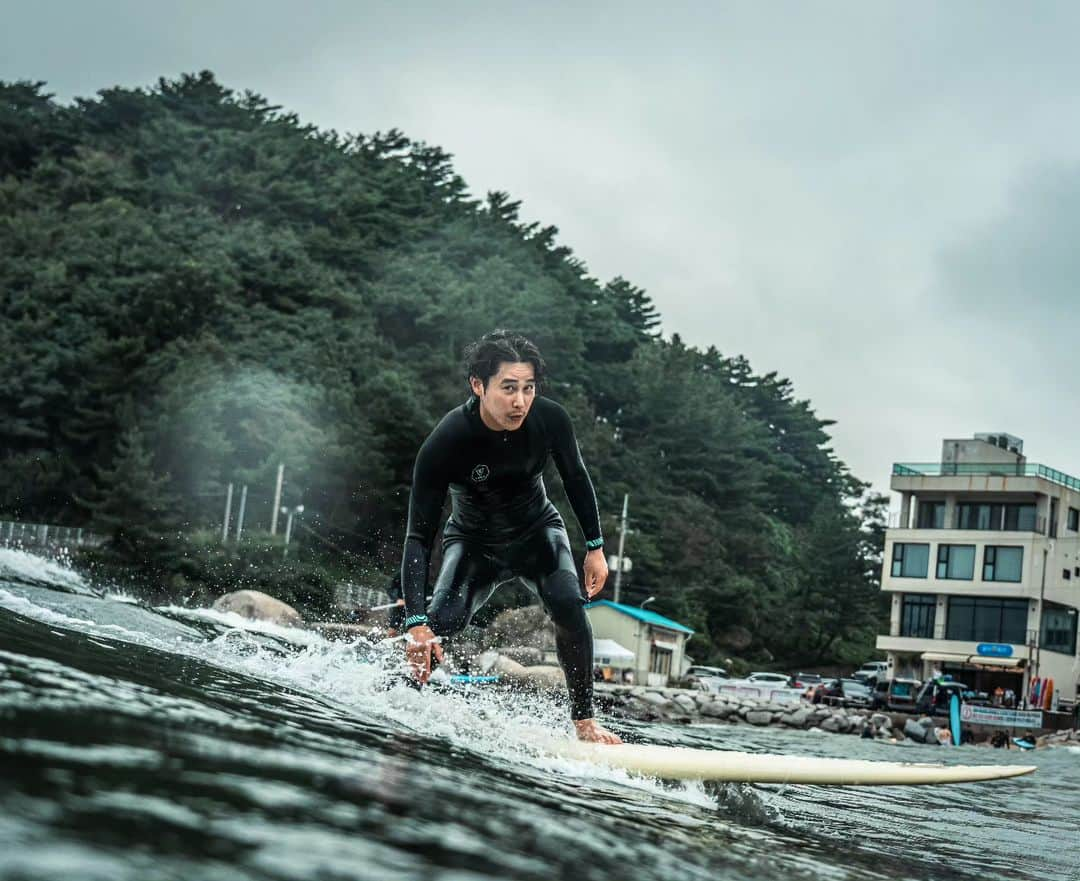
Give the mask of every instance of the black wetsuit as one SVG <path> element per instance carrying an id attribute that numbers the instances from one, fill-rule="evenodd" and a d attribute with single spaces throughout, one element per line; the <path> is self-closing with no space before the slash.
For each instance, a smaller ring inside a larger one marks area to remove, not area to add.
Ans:
<path id="1" fill-rule="evenodd" d="M 425 614 L 424 592 L 427 583 L 430 555 L 447 490 L 451 492 L 452 510 L 444 530 L 442 564 L 426 614 L 430 628 L 441 637 L 460 632 L 499 584 L 518 576 L 536 592 L 555 626 L 557 652 L 567 680 L 573 719 L 592 718 L 592 633 L 584 608 L 585 602 L 563 520 L 547 496 L 541 473 L 549 457 L 553 458 L 590 550 L 603 544 L 595 495 L 566 410 L 550 399 L 537 397 L 521 427 L 515 431 L 490 430 L 481 420 L 477 397 L 447 414 L 423 444 L 417 456 L 410 499 L 408 527 L 402 563 L 402 583 L 407 627 Z"/>

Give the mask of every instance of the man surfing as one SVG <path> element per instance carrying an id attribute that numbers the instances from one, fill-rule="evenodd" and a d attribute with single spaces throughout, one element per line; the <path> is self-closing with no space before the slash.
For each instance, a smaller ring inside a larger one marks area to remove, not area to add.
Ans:
<path id="1" fill-rule="evenodd" d="M 446 414 L 422 445 L 415 461 L 401 574 L 405 610 L 406 654 L 413 677 L 422 685 L 431 677 L 432 659 L 443 660 L 441 639 L 460 632 L 503 582 L 519 577 L 537 594 L 555 627 L 557 655 L 567 682 L 572 720 L 579 740 L 610 744 L 622 741 L 593 718 L 593 640 L 564 521 L 546 494 L 542 473 L 550 455 L 554 461 L 587 544 L 584 562 L 585 590 L 590 599 L 601 591 L 608 573 L 595 494 L 567 413 L 558 403 L 538 395 L 546 366 L 536 346 L 522 335 L 500 330 L 487 334 L 465 350 L 470 400 Z M 444 529 L 442 566 L 435 580 L 430 607 L 424 603 L 431 551 L 447 490 L 453 507 Z"/>

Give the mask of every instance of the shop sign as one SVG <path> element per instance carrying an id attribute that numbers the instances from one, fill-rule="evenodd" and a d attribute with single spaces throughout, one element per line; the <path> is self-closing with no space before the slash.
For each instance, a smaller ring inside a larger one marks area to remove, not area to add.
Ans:
<path id="1" fill-rule="evenodd" d="M 964 703 L 961 707 L 961 720 L 966 723 L 999 727 L 1037 729 L 1043 727 L 1043 713 L 1039 711 L 1027 711 Z"/>
<path id="2" fill-rule="evenodd" d="M 979 643 L 977 646 L 977 654 L 981 656 L 1006 658 L 1011 657 L 1013 653 L 1013 647 L 1009 644 Z"/>

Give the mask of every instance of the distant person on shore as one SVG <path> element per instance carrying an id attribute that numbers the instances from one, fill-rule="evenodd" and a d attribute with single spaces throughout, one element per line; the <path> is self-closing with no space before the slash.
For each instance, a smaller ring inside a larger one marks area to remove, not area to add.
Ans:
<path id="1" fill-rule="evenodd" d="M 595 492 L 580 453 L 569 414 L 557 403 L 539 395 L 546 365 L 536 345 L 521 335 L 502 330 L 487 334 L 466 349 L 466 371 L 471 394 L 467 402 L 447 413 L 424 442 L 415 462 L 401 575 L 408 637 L 406 651 L 412 675 L 421 686 L 431 675 L 433 661 L 443 660 L 442 638 L 461 632 L 502 582 L 518 577 L 536 593 L 555 626 L 556 649 L 569 691 L 571 717 L 579 740 L 618 744 L 619 738 L 596 722 L 593 711 L 593 640 L 580 582 L 563 518 L 547 497 L 542 475 L 549 458 L 553 459 L 588 548 L 583 564 L 586 594 L 591 598 L 601 591 L 608 574 Z M 448 490 L 453 507 L 444 529 L 442 566 L 435 579 L 430 607 L 425 605 L 431 551 Z"/>

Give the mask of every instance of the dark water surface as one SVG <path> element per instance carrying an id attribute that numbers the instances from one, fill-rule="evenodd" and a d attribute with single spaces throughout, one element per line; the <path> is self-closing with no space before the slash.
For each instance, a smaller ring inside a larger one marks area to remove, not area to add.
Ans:
<path id="1" fill-rule="evenodd" d="M 613 879 L 640 881 L 695 879 L 1080 879 L 1080 750 L 1043 750 L 1023 756 L 1040 767 L 1035 776 L 986 784 L 874 789 L 795 786 L 673 785 L 548 757 L 536 746 L 567 731 L 566 712 L 550 700 L 494 692 L 469 695 L 385 689 L 380 650 L 326 641 L 305 632 L 252 624 L 206 611 L 147 607 L 122 596 L 97 596 L 89 584 L 61 567 L 16 551 L 0 550 L 0 879 L 133 881 L 239 879 Z M 1018 754 L 972 748 L 900 747 L 845 736 L 726 726 L 680 727 L 624 723 L 617 730 L 638 740 L 679 745 L 884 760 L 1013 763 Z"/>

